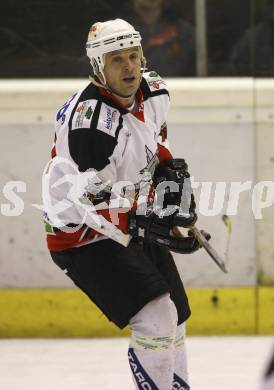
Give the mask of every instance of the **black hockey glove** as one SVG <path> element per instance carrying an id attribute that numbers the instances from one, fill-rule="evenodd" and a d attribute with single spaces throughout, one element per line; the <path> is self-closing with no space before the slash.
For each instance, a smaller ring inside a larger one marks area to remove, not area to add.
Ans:
<path id="1" fill-rule="evenodd" d="M 155 213 L 151 207 L 145 215 L 139 215 L 134 213 L 130 216 L 129 233 L 134 236 L 143 236 L 145 245 L 151 242 L 166 246 L 172 251 L 179 253 L 186 254 L 192 253 L 196 251 L 201 247 L 197 239 L 189 231 L 188 237 L 184 237 L 179 231 L 177 226 L 187 228 L 192 226 L 197 222 L 196 205 L 190 182 L 190 176 L 184 159 L 169 159 L 159 164 L 156 168 L 153 178 L 153 182 L 156 189 L 156 200 L 153 207 L 156 207 L 159 212 Z M 173 214 L 168 215 L 168 208 L 174 206 Z M 172 183 L 178 184 L 172 189 Z M 210 239 L 210 235 L 205 235 L 206 239 Z"/>
<path id="2" fill-rule="evenodd" d="M 156 189 L 156 198 L 158 207 L 165 209 L 166 208 L 171 205 L 181 206 L 181 213 L 185 215 L 184 224 L 179 226 L 187 227 L 195 224 L 197 220 L 197 216 L 195 211 L 196 205 L 190 182 L 190 175 L 188 171 L 188 167 L 184 159 L 169 159 L 157 164 L 153 178 L 153 182 Z M 168 182 L 172 182 L 177 184 L 178 192 L 173 192 Z M 186 217 L 189 213 L 188 219 Z"/>
<path id="3" fill-rule="evenodd" d="M 155 170 L 153 178 L 153 182 L 156 189 L 158 185 L 166 181 L 173 182 L 177 183 L 179 188 L 179 192 L 171 192 L 168 186 L 165 188 L 159 185 L 159 188 L 163 188 L 165 190 L 164 195 L 164 209 L 169 205 L 180 205 L 182 196 L 183 187 L 186 180 L 190 178 L 190 175 L 188 171 L 188 167 L 184 159 L 175 159 L 169 159 L 159 163 Z"/>
<path id="4" fill-rule="evenodd" d="M 138 215 L 132 214 L 130 218 L 130 224 L 129 233 L 135 236 L 139 236 L 141 231 L 143 231 L 144 244 L 151 243 L 156 243 L 168 247 L 171 251 L 183 254 L 190 254 L 200 249 L 200 244 L 190 232 L 188 237 L 179 236 L 172 233 L 173 228 L 179 223 L 179 226 L 187 225 L 187 222 L 182 215 L 179 215 L 178 209 L 174 214 L 167 216 L 160 216 L 149 210 L 146 215 Z"/>

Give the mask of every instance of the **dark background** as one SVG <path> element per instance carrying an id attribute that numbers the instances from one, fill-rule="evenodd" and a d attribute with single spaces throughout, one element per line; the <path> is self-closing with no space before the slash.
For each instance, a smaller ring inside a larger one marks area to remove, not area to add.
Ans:
<path id="1" fill-rule="evenodd" d="M 82 0 L 7 0 L 0 5 L 0 78 L 46 78 L 87 77 L 89 70 L 89 64 L 85 54 L 85 44 L 89 28 L 96 21 L 103 21 L 117 17 L 121 17 L 130 20 L 133 9 L 129 0 L 110 1 Z M 274 75 L 274 0 L 207 0 L 207 60 L 209 76 L 246 76 L 269 77 Z M 192 24 L 195 32 L 195 21 L 194 0 L 165 0 L 173 10 L 176 17 Z M 183 72 L 177 76 L 189 76 Z M 169 76 L 168 71 L 161 76 Z M 197 72 L 193 67 L 194 77 Z"/>

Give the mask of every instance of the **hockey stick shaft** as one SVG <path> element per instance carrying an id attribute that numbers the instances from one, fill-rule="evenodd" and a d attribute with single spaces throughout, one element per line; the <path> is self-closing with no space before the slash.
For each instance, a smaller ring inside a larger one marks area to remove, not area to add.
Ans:
<path id="1" fill-rule="evenodd" d="M 194 226 L 190 228 L 196 238 L 199 242 L 200 244 L 206 251 L 213 260 L 217 265 L 224 273 L 228 273 L 228 272 L 226 268 L 225 263 L 224 261 L 216 251 L 209 243 L 200 231 Z"/>
<path id="2" fill-rule="evenodd" d="M 226 227 L 226 233 L 227 231 L 226 240 L 226 245 L 225 249 L 224 258 L 225 263 L 229 262 L 228 261 L 229 252 L 230 240 L 232 228 L 232 223 L 230 217 L 225 214 L 223 215 L 222 216 L 222 220 L 224 223 Z"/>

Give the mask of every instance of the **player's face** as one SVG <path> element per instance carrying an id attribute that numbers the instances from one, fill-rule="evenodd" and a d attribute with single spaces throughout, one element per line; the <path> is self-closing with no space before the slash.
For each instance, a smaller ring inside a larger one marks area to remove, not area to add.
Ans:
<path id="1" fill-rule="evenodd" d="M 104 73 L 108 84 L 112 91 L 118 95 L 122 97 L 127 98 L 134 96 L 139 87 L 140 83 L 141 75 L 141 53 L 138 47 L 128 49 L 120 50 L 112 52 L 106 54 L 105 59 Z"/>

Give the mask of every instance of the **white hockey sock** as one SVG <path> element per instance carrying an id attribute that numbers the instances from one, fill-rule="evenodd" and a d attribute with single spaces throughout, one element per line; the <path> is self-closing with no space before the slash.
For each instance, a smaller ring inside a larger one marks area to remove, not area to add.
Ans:
<path id="1" fill-rule="evenodd" d="M 177 327 L 176 337 L 175 342 L 175 359 L 174 376 L 172 390 L 190 390 L 188 376 L 187 362 L 187 358 L 185 342 L 185 322 Z"/>
<path id="2" fill-rule="evenodd" d="M 176 334 L 177 322 L 177 309 L 167 293 L 147 304 L 130 320 L 130 324 L 132 331 L 128 356 L 135 383 L 137 389 L 152 390 L 171 390 L 173 381 L 175 357 L 174 354 L 174 342 Z"/>

